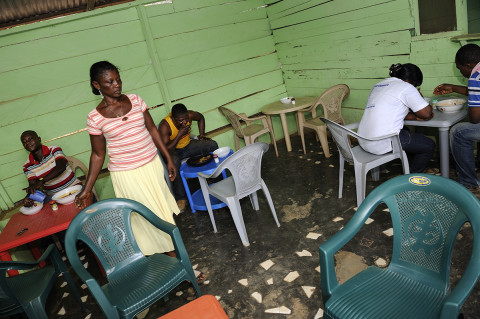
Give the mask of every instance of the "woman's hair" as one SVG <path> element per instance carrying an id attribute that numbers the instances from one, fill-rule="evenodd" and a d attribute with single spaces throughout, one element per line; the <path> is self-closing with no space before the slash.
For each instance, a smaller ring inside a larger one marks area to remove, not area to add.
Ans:
<path id="1" fill-rule="evenodd" d="M 117 71 L 118 73 L 118 68 L 114 65 L 111 63 L 107 61 L 100 61 L 93 64 L 90 69 L 90 82 L 93 94 L 97 95 L 101 95 L 100 91 L 93 86 L 93 81 L 97 81 L 97 83 L 99 78 L 104 72 L 109 71 Z"/>
<path id="2" fill-rule="evenodd" d="M 455 58 L 455 62 L 458 64 L 463 66 L 469 64 L 473 64 L 475 65 L 480 62 L 480 47 L 475 44 L 471 43 L 463 46 L 457 51 Z"/>
<path id="3" fill-rule="evenodd" d="M 395 77 L 408 82 L 416 87 L 420 86 L 423 82 L 423 76 L 422 72 L 419 67 L 414 64 L 408 63 L 404 64 L 391 64 L 389 71 L 390 76 Z"/>

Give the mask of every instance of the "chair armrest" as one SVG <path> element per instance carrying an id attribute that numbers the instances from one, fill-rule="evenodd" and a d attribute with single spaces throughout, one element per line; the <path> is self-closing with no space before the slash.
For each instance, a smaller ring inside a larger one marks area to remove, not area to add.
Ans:
<path id="1" fill-rule="evenodd" d="M 45 251 L 39 258 L 38 260 L 34 261 L 5 261 L 0 263 L 0 269 L 5 271 L 13 269 L 18 270 L 27 270 L 35 267 L 40 263 L 46 260 L 50 255 L 54 249 L 57 250 L 54 246 L 54 244 L 50 244 Z"/>
<path id="2" fill-rule="evenodd" d="M 464 302 L 468 297 L 472 291 L 479 279 L 480 259 L 480 246 L 474 245 L 472 249 L 472 253 L 467 268 L 451 293 L 446 299 L 442 308 L 440 318 L 442 319 L 457 318 L 460 310 Z"/>
<path id="3" fill-rule="evenodd" d="M 321 282 L 322 297 L 324 304 L 330 297 L 332 293 L 339 285 L 336 274 L 335 268 L 334 255 L 354 237 L 363 226 L 368 218 L 378 205 L 380 202 L 367 198 L 360 206 L 345 227 L 331 237 L 319 247 Z"/>

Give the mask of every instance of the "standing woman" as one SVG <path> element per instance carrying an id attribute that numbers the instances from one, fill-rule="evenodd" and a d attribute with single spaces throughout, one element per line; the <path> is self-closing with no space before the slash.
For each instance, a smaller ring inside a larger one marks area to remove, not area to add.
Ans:
<path id="1" fill-rule="evenodd" d="M 428 120 L 433 117 L 432 108 L 425 100 L 417 88 L 423 83 L 423 75 L 419 67 L 411 63 L 390 65 L 389 73 L 390 77 L 376 84 L 370 92 L 365 110 L 359 125 L 358 133 L 367 138 L 376 138 L 391 134 L 398 134 L 403 150 L 407 153 L 411 173 L 420 173 L 424 172 L 435 151 L 435 144 L 433 140 L 421 134 L 410 132 L 408 128 L 404 128 L 404 120 Z M 379 155 L 387 153 L 393 149 L 390 141 L 361 141 L 360 146 L 368 152 Z"/>
<path id="2" fill-rule="evenodd" d="M 90 137 L 92 151 L 90 159 L 89 170 L 84 190 L 75 197 L 75 205 L 81 209 L 92 203 L 92 189 L 105 160 L 106 150 L 108 150 L 109 159 L 108 166 L 114 189 L 117 198 L 127 198 L 140 202 L 154 212 L 160 218 L 175 225 L 173 214 L 179 214 L 179 209 L 164 179 L 163 167 L 157 153 L 157 149 L 161 151 L 168 162 L 169 177 L 173 181 L 176 174 L 175 166 L 162 140 L 144 101 L 137 94 L 122 95 L 122 82 L 117 67 L 107 61 L 100 61 L 92 65 L 90 69 L 90 81 L 93 93 L 103 97 L 99 105 L 88 114 L 87 127 Z M 138 214 L 132 214 L 132 229 L 139 247 L 145 255 L 165 252 L 170 255 L 174 256 L 174 247 L 170 236 L 160 231 Z"/>

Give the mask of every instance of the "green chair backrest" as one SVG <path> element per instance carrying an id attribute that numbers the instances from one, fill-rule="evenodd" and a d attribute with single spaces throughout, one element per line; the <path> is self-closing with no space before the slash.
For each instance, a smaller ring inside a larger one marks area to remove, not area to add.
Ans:
<path id="1" fill-rule="evenodd" d="M 393 223 L 394 240 L 392 258 L 389 268 L 415 278 L 422 282 L 438 289 L 449 289 L 449 277 L 451 256 L 457 234 L 463 224 L 467 221 L 471 223 L 474 236 L 474 245 L 480 244 L 480 202 L 466 188 L 451 180 L 433 175 L 419 175 L 411 174 L 398 177 L 379 186 L 362 206 L 371 205 L 375 206 L 383 201 L 389 208 Z M 480 268 L 476 273 L 476 279 L 480 273 Z M 471 257 L 480 257 L 477 252 L 473 252 L 477 255 Z"/>
<path id="2" fill-rule="evenodd" d="M 132 213 L 139 213 L 147 219 L 156 217 L 149 209 L 139 203 L 129 200 L 122 199 L 121 201 L 112 199 L 95 203 L 91 209 L 85 209 L 76 216 L 69 226 L 67 233 L 66 244 L 70 244 L 79 240 L 84 242 L 92 251 L 95 254 L 102 265 L 108 277 L 112 274 L 114 269 L 117 274 L 121 273 L 121 269 L 129 264 L 131 261 L 140 259 L 145 257 L 140 250 L 133 236 L 130 222 Z"/>

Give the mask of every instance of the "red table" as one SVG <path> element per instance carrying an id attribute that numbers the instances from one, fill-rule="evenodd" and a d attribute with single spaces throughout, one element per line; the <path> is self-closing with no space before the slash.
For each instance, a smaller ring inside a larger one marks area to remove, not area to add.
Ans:
<path id="1" fill-rule="evenodd" d="M 58 205 L 58 210 L 53 211 L 49 204 L 44 204 L 42 210 L 36 214 L 32 215 L 25 215 L 19 212 L 12 216 L 3 230 L 0 234 L 0 260 L 5 261 L 10 261 L 12 260 L 8 250 L 22 245 L 30 243 L 38 239 L 49 236 L 56 233 L 67 229 L 71 221 L 80 211 L 73 203 L 65 205 Z M 17 270 L 11 270 L 8 275 L 18 274 Z M 17 235 L 23 228 L 29 228 L 20 235 Z"/>

